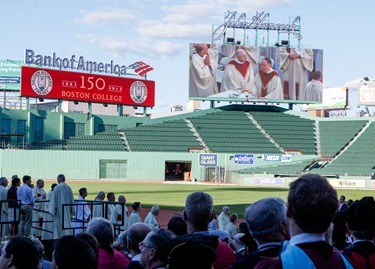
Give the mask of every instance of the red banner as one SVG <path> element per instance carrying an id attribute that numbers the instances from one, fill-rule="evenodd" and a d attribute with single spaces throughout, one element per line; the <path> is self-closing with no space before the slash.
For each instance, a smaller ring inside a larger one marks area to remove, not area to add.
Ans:
<path id="1" fill-rule="evenodd" d="M 21 70 L 21 96 L 48 99 L 57 99 L 108 104 L 115 104 L 146 107 L 153 107 L 155 103 L 155 82 L 150 80 L 145 80 L 129 78 L 108 76 L 93 74 L 64 71 L 23 66 Z"/>

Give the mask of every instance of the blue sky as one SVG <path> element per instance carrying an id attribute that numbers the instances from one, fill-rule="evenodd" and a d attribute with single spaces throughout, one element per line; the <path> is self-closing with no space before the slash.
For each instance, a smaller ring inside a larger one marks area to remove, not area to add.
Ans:
<path id="1" fill-rule="evenodd" d="M 324 49 L 324 87 L 338 87 L 365 76 L 375 78 L 374 70 L 375 56 L 374 46 L 375 36 L 373 29 L 375 22 L 374 10 L 375 2 L 368 0 L 361 1 L 337 0 L 328 1 L 324 0 L 311 1 L 303 0 L 264 0 L 260 1 L 238 0 L 209 0 L 205 1 L 189 0 L 74 0 L 57 1 L 45 0 L 2 0 L 0 5 L 2 26 L 0 32 L 0 59 L 23 60 L 25 49 L 32 49 L 37 54 L 50 55 L 55 51 L 60 57 L 83 56 L 88 60 L 107 62 L 111 60 L 121 65 L 128 65 L 140 60 L 152 65 L 155 70 L 149 73 L 148 78 L 156 82 L 156 106 L 153 111 L 167 111 L 171 105 L 186 105 L 188 98 L 188 62 L 189 44 L 196 42 L 210 42 L 212 25 L 222 24 L 226 10 L 244 12 L 251 18 L 257 12 L 265 11 L 270 13 L 270 22 L 288 23 L 290 17 L 301 16 L 302 36 L 302 46 L 308 48 Z"/>

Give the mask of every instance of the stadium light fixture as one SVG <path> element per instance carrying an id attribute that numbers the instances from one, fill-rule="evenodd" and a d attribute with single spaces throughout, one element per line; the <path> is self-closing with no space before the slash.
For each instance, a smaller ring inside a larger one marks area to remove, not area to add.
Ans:
<path id="1" fill-rule="evenodd" d="M 103 105 L 104 107 L 108 107 L 108 104 L 104 103 Z"/>
<path id="2" fill-rule="evenodd" d="M 41 102 L 44 102 L 44 99 L 43 98 L 39 98 L 40 103 Z"/>
<path id="3" fill-rule="evenodd" d="M 369 81 L 369 78 L 368 77 L 364 77 L 365 82 L 366 81 Z"/>
<path id="4" fill-rule="evenodd" d="M 80 103 L 78 101 L 74 101 L 74 104 L 77 105 Z"/>

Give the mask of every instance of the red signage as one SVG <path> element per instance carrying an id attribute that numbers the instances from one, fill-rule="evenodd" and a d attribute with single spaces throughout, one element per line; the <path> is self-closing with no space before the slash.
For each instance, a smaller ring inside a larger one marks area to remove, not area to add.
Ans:
<path id="1" fill-rule="evenodd" d="M 73 72 L 64 71 L 23 66 L 21 70 L 21 96 L 48 99 L 59 99 L 73 101 L 78 101 L 109 104 L 115 104 L 146 107 L 153 107 L 155 103 L 155 82 L 150 80 L 145 80 L 129 78 L 108 76 L 94 74 Z"/>

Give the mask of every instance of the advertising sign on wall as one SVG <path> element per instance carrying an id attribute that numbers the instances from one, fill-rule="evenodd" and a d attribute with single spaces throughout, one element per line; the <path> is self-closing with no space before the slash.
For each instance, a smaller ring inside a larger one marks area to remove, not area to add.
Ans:
<path id="1" fill-rule="evenodd" d="M 217 154 L 199 154 L 199 165 L 202 166 L 217 166 Z"/>
<path id="2" fill-rule="evenodd" d="M 137 79 L 84 73 L 39 68 L 23 66 L 21 73 L 21 96 L 26 97 L 30 97 L 46 99 L 57 99 L 73 101 L 91 102 L 95 103 L 114 104 L 147 107 L 153 107 L 155 103 L 155 82 L 150 80 Z"/>

